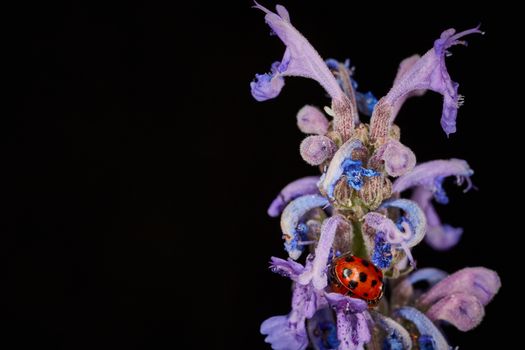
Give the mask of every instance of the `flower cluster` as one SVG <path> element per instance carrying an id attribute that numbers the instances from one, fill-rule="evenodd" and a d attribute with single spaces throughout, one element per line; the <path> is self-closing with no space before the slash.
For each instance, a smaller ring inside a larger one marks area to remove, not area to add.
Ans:
<path id="1" fill-rule="evenodd" d="M 311 346 L 315 349 L 450 349 L 440 330 L 440 322 L 448 322 L 463 332 L 478 326 L 484 315 L 484 307 L 496 294 L 501 284 L 497 273 L 483 267 L 465 268 L 449 276 L 441 270 L 431 268 L 417 269 L 410 249 L 424 240 L 435 249 L 444 250 L 456 245 L 463 231 L 442 223 L 432 202 L 446 204 L 448 199 L 442 185 L 446 177 L 455 177 L 458 184 L 466 183 L 465 192 L 472 187 L 470 178 L 473 173 L 466 161 L 458 159 L 438 160 L 417 164 L 415 153 L 400 142 L 400 130 L 393 122 L 405 99 L 433 90 L 444 97 L 441 125 L 447 135 L 456 131 L 456 115 L 463 98 L 458 94 L 458 84 L 452 81 L 445 66 L 445 57 L 452 46 L 466 43 L 460 39 L 469 34 L 482 33 L 476 28 L 457 33 L 452 28 L 444 31 L 431 49 L 422 56 L 415 55 L 401 61 L 392 89 L 378 101 L 371 93 L 358 92 L 349 61 L 324 60 L 292 24 L 288 12 L 283 6 L 277 5 L 275 13 L 256 3 L 256 8 L 265 12 L 265 21 L 286 46 L 282 59 L 272 64 L 269 73 L 256 75 L 256 79 L 250 84 L 253 97 L 259 102 L 277 97 L 284 86 L 286 76 L 299 76 L 317 80 L 331 98 L 331 106 L 320 109 L 307 105 L 297 113 L 297 123 L 300 130 L 308 135 L 300 145 L 300 154 L 307 163 L 319 167 L 322 175 L 302 178 L 287 185 L 270 205 L 268 215 L 281 218 L 281 228 L 288 259 L 271 257 L 271 270 L 294 281 L 290 314 L 271 317 L 262 323 L 261 332 L 274 349 L 300 350 Z M 389 296 L 381 299 L 377 306 L 372 306 L 364 300 L 332 290 L 328 273 L 331 261 L 348 252 L 372 262 L 383 273 Z M 370 123 L 361 122 L 358 114 L 371 115 Z M 412 192 L 411 199 L 400 198 L 410 188 Z"/>

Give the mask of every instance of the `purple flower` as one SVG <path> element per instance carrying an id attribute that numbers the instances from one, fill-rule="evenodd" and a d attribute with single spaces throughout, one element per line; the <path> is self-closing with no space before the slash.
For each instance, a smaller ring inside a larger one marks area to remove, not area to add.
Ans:
<path id="1" fill-rule="evenodd" d="M 370 163 L 382 161 L 384 164 L 385 170 L 387 174 L 393 177 L 397 177 L 405 174 L 411 171 L 416 164 L 416 158 L 414 152 L 396 140 L 390 140 L 379 147 L 371 158 Z"/>
<path id="2" fill-rule="evenodd" d="M 466 161 L 458 159 L 452 159 L 448 160 L 437 160 L 424 163 L 418 165 L 410 172 L 400 177 L 393 183 L 393 192 L 401 192 L 412 187 L 416 188 L 411 198 L 422 208 L 426 215 L 428 227 L 426 241 L 429 245 L 438 250 L 445 250 L 450 248 L 457 244 L 463 231 L 461 228 L 455 228 L 451 226 L 442 224 L 433 205 L 431 204 L 432 197 L 439 203 L 444 204 L 448 203 L 448 198 L 442 186 L 443 180 L 449 176 L 455 176 L 458 185 L 466 181 L 468 185 L 465 191 L 468 191 L 472 186 L 470 177 L 473 173 Z"/>
<path id="3" fill-rule="evenodd" d="M 302 132 L 306 134 L 310 134 L 325 135 L 328 129 L 329 122 L 323 113 L 317 108 L 313 106 L 307 105 L 300 109 L 296 116 L 297 120 L 297 124 L 299 128 Z"/>
<path id="4" fill-rule="evenodd" d="M 446 224 L 442 224 L 440 219 L 432 203 L 433 196 L 432 192 L 423 187 L 416 187 L 412 196 L 412 200 L 416 202 L 423 210 L 427 219 L 427 233 L 424 240 L 433 248 L 437 250 L 447 250 L 456 245 L 459 241 L 463 232 L 463 228 L 455 228 Z"/>
<path id="5" fill-rule="evenodd" d="M 385 350 L 400 350 L 415 347 L 422 350 L 450 350 L 448 343 L 434 322 L 448 322 L 464 332 L 476 327 L 484 317 L 486 305 L 499 290 L 501 283 L 495 272 L 485 268 L 467 268 L 450 275 L 436 268 L 424 268 L 410 274 L 416 264 L 410 250 L 424 239 L 437 250 L 446 250 L 458 242 L 462 230 L 441 223 L 432 202 L 446 204 L 449 200 L 442 186 L 445 178 L 455 175 L 458 185 L 467 182 L 466 191 L 472 187 L 470 176 L 474 173 L 463 159 L 437 160 L 417 165 L 415 153 L 400 142 L 400 129 L 392 124 L 405 99 L 432 90 L 445 96 L 441 124 L 447 134 L 454 132 L 457 109 L 461 99 L 457 92 L 457 84 L 450 79 L 444 63 L 447 48 L 459 43 L 462 36 L 480 31 L 476 28 L 457 34 L 452 30 L 445 31 L 431 50 L 421 57 L 415 55 L 401 61 L 392 89 L 378 102 L 373 95 L 356 92 L 357 84 L 352 78 L 353 68 L 348 60 L 342 63 L 330 58 L 325 63 L 304 37 L 291 25 L 288 11 L 278 4 L 276 14 L 257 4 L 256 8 L 266 12 L 266 22 L 287 47 L 282 60 L 273 64 L 270 73 L 258 75 L 251 85 L 252 93 L 257 100 L 266 100 L 277 96 L 284 85 L 284 76 L 301 76 L 317 80 L 332 98 L 331 108 L 325 107 L 325 112 L 334 118 L 330 123 L 320 110 L 311 106 L 304 106 L 297 115 L 297 126 L 308 135 L 301 144 L 300 153 L 304 160 L 322 171 L 321 177 L 309 177 L 297 180 L 286 186 L 272 203 L 268 211 L 270 216 L 281 215 L 281 229 L 289 259 L 271 258 L 271 270 L 293 281 L 292 307 L 289 314 L 271 317 L 262 323 L 261 332 L 274 349 L 301 350 L 312 346 L 315 350 L 381 348 Z M 340 273 L 354 276 L 349 267 L 339 271 L 333 261 L 340 258 L 352 263 L 352 255 L 365 259 L 363 265 L 387 277 L 383 282 L 390 292 L 369 304 L 366 292 L 354 283 L 366 283 L 368 275 L 359 273 L 359 279 L 343 285 L 333 280 Z M 367 115 L 373 109 L 370 125 L 359 120 L 357 110 Z M 401 198 L 403 191 L 414 188 L 411 200 Z M 304 265 L 294 261 L 304 253 L 306 257 Z"/>
<path id="6" fill-rule="evenodd" d="M 319 191 L 317 185 L 319 181 L 319 176 L 309 176 L 294 181 L 290 183 L 283 188 L 278 195 L 272 202 L 268 210 L 268 215 L 272 217 L 276 217 L 280 215 L 286 205 L 292 200 L 303 195 L 313 194 L 317 194 Z"/>
<path id="7" fill-rule="evenodd" d="M 281 219 L 281 226 L 283 237 L 285 240 L 285 248 L 291 258 L 295 260 L 298 259 L 304 249 L 304 244 L 302 244 L 306 236 L 308 228 L 300 222 L 308 212 L 317 207 L 324 207 L 330 203 L 323 197 L 319 195 L 305 195 L 295 199 L 287 205 L 282 214 Z"/>
<path id="8" fill-rule="evenodd" d="M 364 221 L 366 225 L 375 230 L 377 235 L 380 231 L 387 242 L 403 250 L 413 265 L 413 259 L 409 249 L 417 244 L 424 238 L 426 225 L 426 220 L 424 214 L 416 203 L 405 199 L 398 199 L 392 201 L 386 202 L 381 206 L 385 208 L 398 208 L 404 210 L 406 220 L 401 220 L 399 225 L 395 223 L 389 218 L 377 212 L 370 212 L 364 216 Z"/>
<path id="9" fill-rule="evenodd" d="M 267 75 L 269 79 L 260 80 L 260 75 L 257 75 L 258 82 L 251 84 L 252 90 L 252 94 L 256 99 L 260 101 L 256 93 L 254 93 L 254 88 L 261 81 L 262 85 L 270 85 L 273 80 L 279 79 L 283 80 L 283 82 L 278 84 L 280 87 L 276 94 L 274 89 L 267 89 L 272 92 L 267 95 L 265 99 L 270 99 L 277 96 L 284 83 L 282 76 L 298 76 L 312 79 L 318 81 L 333 99 L 342 99 L 344 95 L 336 80 L 321 57 L 302 34 L 291 24 L 288 12 L 282 5 L 276 5 L 277 14 L 256 3 L 254 7 L 259 9 L 266 13 L 265 19 L 267 23 L 273 31 L 283 42 L 287 46 L 281 62 L 275 62 L 272 66 L 271 74 Z M 256 92 L 262 91 L 257 89 Z"/>
<path id="10" fill-rule="evenodd" d="M 286 9 L 280 5 L 275 6 L 277 13 L 273 13 L 257 3 L 254 7 L 266 12 L 265 21 L 286 46 L 285 52 L 282 60 L 273 63 L 270 73 L 256 76 L 256 80 L 250 84 L 253 97 L 260 102 L 278 96 L 284 84 L 283 76 L 296 76 L 308 78 L 315 80 L 325 89 L 332 99 L 332 109 L 335 115 L 334 124 L 335 129 L 340 132 L 345 141 L 349 138 L 354 126 L 354 122 L 357 118 L 357 112 L 351 102 L 341 89 L 333 75 L 326 64 L 317 52 L 300 32 L 291 24 L 289 15 Z"/>
<path id="11" fill-rule="evenodd" d="M 418 165 L 410 172 L 400 177 L 393 183 L 393 192 L 401 192 L 409 188 L 417 186 L 422 186 L 431 191 L 434 195 L 435 199 L 442 203 L 448 201 L 442 187 L 442 183 L 445 177 L 452 176 L 456 176 L 458 185 L 462 183 L 465 179 L 468 185 L 464 192 L 469 190 L 472 186 L 470 178 L 474 173 L 466 161 L 459 159 L 452 159 L 448 160 L 436 160 L 423 163 Z"/>
<path id="12" fill-rule="evenodd" d="M 353 350 L 364 349 L 364 345 L 370 341 L 371 337 L 370 331 L 368 327 L 367 318 L 371 318 L 367 311 L 367 303 L 362 300 L 353 298 L 335 293 L 327 293 L 326 298 L 331 306 L 335 309 L 337 320 L 337 335 L 340 343 L 338 349 L 341 350 Z"/>
<path id="13" fill-rule="evenodd" d="M 312 282 L 314 287 L 319 290 L 324 289 L 327 285 L 326 266 L 327 268 L 329 254 L 332 247 L 337 230 L 339 225 L 345 225 L 345 219 L 341 216 L 333 216 L 325 220 L 321 229 L 321 235 L 315 251 L 315 257 L 312 263 L 308 265 L 298 279 L 298 283 L 305 284 Z"/>
<path id="14" fill-rule="evenodd" d="M 329 138 L 325 136 L 317 135 L 313 135 L 305 138 L 300 146 L 300 153 L 304 161 L 311 165 L 319 165 L 331 159 L 337 150 L 336 144 Z"/>
<path id="15" fill-rule="evenodd" d="M 477 27 L 455 34 L 455 29 L 449 29 L 443 32 L 440 38 L 435 41 L 432 49 L 415 62 L 411 61 L 407 62 L 408 68 L 404 71 L 386 96 L 378 102 L 371 119 L 371 135 L 374 140 L 381 144 L 386 140 L 388 133 L 401 104 L 408 95 L 421 90 L 428 89 L 442 94 L 444 98 L 441 125 L 447 135 L 456 131 L 456 120 L 457 110 L 463 100 L 457 92 L 458 84 L 452 81 L 445 66 L 445 56 L 450 53 L 446 49 L 458 44 L 466 44 L 459 38 L 474 33 L 482 33 Z"/>
<path id="16" fill-rule="evenodd" d="M 284 79 L 280 73 L 282 73 L 283 67 L 280 62 L 273 62 L 270 73 L 256 74 L 255 81 L 251 82 L 250 84 L 252 95 L 259 102 L 274 98 L 278 96 L 285 84 Z"/>

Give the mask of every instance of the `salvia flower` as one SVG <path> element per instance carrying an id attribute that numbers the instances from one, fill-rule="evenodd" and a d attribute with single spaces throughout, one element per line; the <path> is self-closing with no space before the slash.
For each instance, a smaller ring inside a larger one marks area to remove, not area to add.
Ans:
<path id="1" fill-rule="evenodd" d="M 271 257 L 270 267 L 272 271 L 290 279 L 293 284 L 291 307 L 289 314 L 270 317 L 262 323 L 260 331 L 273 349 L 302 350 L 311 347 L 317 350 L 337 349 L 342 350 L 371 349 L 399 350 L 415 348 L 425 350 L 448 350 L 452 348 L 441 331 L 440 323 L 445 322 L 462 331 L 471 330 L 481 322 L 485 314 L 485 307 L 499 290 L 501 283 L 496 271 L 481 267 L 465 268 L 450 275 L 436 268 L 415 269 L 415 258 L 411 249 L 424 240 L 436 250 L 449 249 L 457 243 L 464 230 L 441 223 L 433 202 L 444 205 L 450 201 L 442 185 L 448 177 L 455 177 L 458 186 L 466 182 L 465 192 L 471 188 L 473 171 L 466 161 L 458 159 L 438 160 L 417 164 L 414 152 L 400 142 L 400 130 L 393 123 L 405 100 L 431 89 L 444 97 L 441 125 L 447 135 L 456 131 L 456 114 L 462 100 L 457 91 L 458 84 L 452 81 L 445 66 L 445 59 L 451 46 L 465 43 L 459 40 L 468 34 L 481 33 L 476 27 L 456 34 L 454 29 L 445 30 L 424 56 L 413 55 L 401 62 L 392 89 L 378 101 L 371 92 L 361 93 L 353 76 L 354 69 L 348 59 L 341 63 L 334 59 L 324 61 L 303 35 L 291 24 L 289 14 L 284 7 L 277 5 L 275 13 L 256 3 L 255 8 L 264 11 L 266 22 L 286 47 L 282 60 L 273 63 L 269 73 L 257 75 L 251 86 L 253 96 L 258 102 L 277 97 L 284 85 L 284 76 L 299 76 L 314 79 L 325 89 L 331 99 L 330 107 L 322 109 L 307 105 L 297 113 L 297 126 L 306 135 L 299 152 L 305 161 L 321 169 L 321 175 L 301 178 L 285 186 L 270 205 L 267 213 L 273 217 L 281 216 L 281 235 L 288 258 Z M 369 124 L 362 122 L 357 113 L 372 116 Z M 412 190 L 411 199 L 401 198 L 407 190 Z M 368 292 L 373 292 L 374 299 L 367 299 Z M 383 295 L 384 285 L 391 291 Z"/>

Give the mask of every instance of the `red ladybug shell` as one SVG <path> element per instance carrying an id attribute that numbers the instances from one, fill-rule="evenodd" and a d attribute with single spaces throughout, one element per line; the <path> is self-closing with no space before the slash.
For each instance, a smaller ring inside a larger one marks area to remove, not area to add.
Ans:
<path id="1" fill-rule="evenodd" d="M 332 291 L 367 301 L 370 306 L 376 306 L 383 294 L 384 285 L 383 282 L 383 275 L 380 269 L 368 261 L 350 254 L 345 254 L 336 258 L 332 263 L 330 269 L 330 278 Z"/>

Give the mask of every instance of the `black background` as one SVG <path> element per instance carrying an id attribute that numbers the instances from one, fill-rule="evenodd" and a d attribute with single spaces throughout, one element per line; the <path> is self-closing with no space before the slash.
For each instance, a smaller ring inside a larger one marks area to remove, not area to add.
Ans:
<path id="1" fill-rule="evenodd" d="M 7 86 L 14 97 L 5 99 L 16 111 L 3 114 L 0 125 L 2 170 L 0 231 L 0 316 L 7 323 L 0 331 L 0 345 L 7 349 L 51 348 L 56 349 L 195 349 L 268 348 L 257 328 L 266 317 L 288 313 L 290 301 L 289 281 L 267 270 L 270 255 L 284 257 L 278 220 L 266 217 L 266 208 L 282 186 L 299 177 L 317 172 L 301 160 L 297 149 L 302 136 L 295 126 L 295 112 L 305 104 L 326 105 L 330 103 L 316 82 L 290 78 L 278 99 L 262 103 L 253 101 L 248 85 L 256 72 L 265 73 L 273 61 L 280 59 L 285 48 L 264 24 L 263 14 L 246 1 L 209 4 L 73 4 L 21 5 L 8 32 L 5 70 L 13 79 Z M 465 158 L 477 174 L 472 178 L 479 190 L 464 194 L 454 186 L 448 186 L 452 204 L 438 209 L 446 222 L 466 228 L 462 242 L 448 253 L 434 252 L 423 244 L 414 251 L 419 267 L 434 266 L 452 272 L 462 267 L 483 265 L 499 271 L 504 287 L 487 309 L 487 317 L 479 328 L 465 334 L 449 329 L 451 343 L 465 349 L 513 343 L 512 324 L 504 317 L 517 309 L 520 292 L 512 286 L 518 276 L 514 269 L 520 262 L 509 246 L 521 230 L 513 221 L 512 197 L 517 195 L 519 181 L 515 119 L 519 119 L 519 99 L 509 84 L 517 79 L 511 7 L 487 8 L 476 5 L 464 11 L 442 3 L 384 8 L 375 3 L 340 1 L 306 4 L 296 1 L 285 1 L 294 24 L 324 57 L 351 58 L 362 91 L 372 90 L 379 98 L 390 89 L 399 61 L 414 53 L 424 53 L 445 28 L 467 29 L 481 23 L 486 36 L 469 36 L 469 48 L 455 47 L 447 65 L 466 100 L 458 115 L 458 132 L 447 139 L 439 125 L 442 97 L 433 93 L 407 102 L 396 122 L 402 129 L 402 141 L 415 151 L 419 161 L 452 157 Z M 494 332 L 503 323 L 507 333 Z"/>

